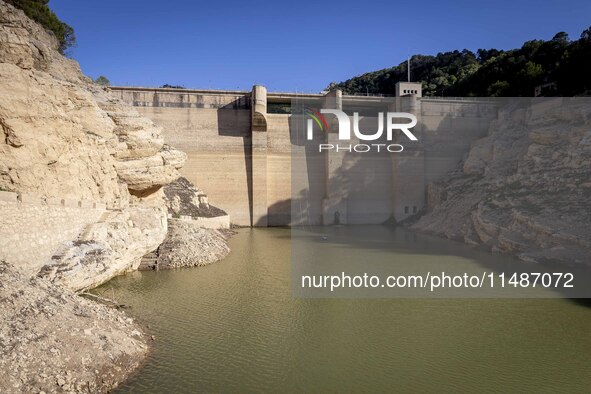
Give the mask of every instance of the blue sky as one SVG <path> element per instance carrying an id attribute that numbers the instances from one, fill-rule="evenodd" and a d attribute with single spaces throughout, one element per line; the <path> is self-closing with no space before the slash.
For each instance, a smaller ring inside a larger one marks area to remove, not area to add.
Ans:
<path id="1" fill-rule="evenodd" d="M 81 65 L 83 72 L 92 77 L 106 75 L 114 85 L 159 86 L 166 83 L 194 88 L 233 89 L 249 90 L 253 84 L 263 84 L 271 91 L 318 92 L 332 81 L 341 81 L 363 73 L 397 65 L 411 54 L 430 54 L 455 49 L 514 48 L 531 39 L 550 39 L 557 31 L 566 31 L 574 39 L 591 24 L 591 0 L 469 1 L 396 1 L 256 1 L 210 0 L 206 1 L 104 0 L 99 1 L 51 0 L 50 6 L 60 18 L 75 28 L 78 46 L 72 50 L 72 55 Z"/>

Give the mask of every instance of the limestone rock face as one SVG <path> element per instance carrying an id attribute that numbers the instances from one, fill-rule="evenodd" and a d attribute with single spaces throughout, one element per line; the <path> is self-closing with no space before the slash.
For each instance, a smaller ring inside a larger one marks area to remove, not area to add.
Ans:
<path id="1" fill-rule="evenodd" d="M 194 185 L 186 178 L 180 177 L 175 181 L 168 184 L 163 188 L 168 209 L 168 213 L 174 217 L 186 216 L 197 217 L 214 217 L 227 215 L 226 212 L 210 204 L 207 195 L 201 190 Z"/>
<path id="2" fill-rule="evenodd" d="M 0 260 L 0 392 L 90 392 L 109 392 L 130 374 L 147 354 L 146 338 L 137 324 L 120 312 L 84 299 L 73 292 L 96 286 L 123 272 L 137 268 L 143 255 L 156 249 L 166 237 L 168 225 L 162 186 L 175 179 L 185 159 L 185 154 L 165 145 L 160 128 L 111 96 L 108 90 L 97 86 L 81 73 L 77 63 L 62 56 L 57 50 L 57 40 L 20 11 L 0 0 L 0 191 L 4 193 L 3 212 L 13 212 L 12 219 L 0 216 L 0 227 L 11 230 L 15 223 L 24 222 L 17 235 L 19 242 L 41 251 L 39 261 L 19 262 Z M 21 249 L 9 242 L 3 242 L 0 252 L 16 261 Z M 68 220 L 73 213 L 92 208 L 92 214 L 80 214 L 81 219 L 77 225 Z M 23 220 L 25 209 L 32 224 Z M 37 215 L 29 212 L 43 214 L 43 220 L 36 220 Z M 5 191 L 21 192 L 19 201 L 16 195 Z M 53 230 L 60 236 L 46 236 Z M 24 207 L 27 201 L 36 207 Z M 9 254 L 5 248 L 14 248 Z"/>
<path id="3" fill-rule="evenodd" d="M 26 18 L 22 12 L 18 10 L 17 11 L 2 4 L 0 10 L 0 24 L 4 27 L 0 31 L 0 57 L 4 62 L 14 64 L 24 69 L 31 69 L 35 67 L 39 69 L 47 69 L 49 64 L 52 60 L 52 47 L 57 46 L 57 41 L 46 33 L 42 28 Z"/>
<path id="4" fill-rule="evenodd" d="M 108 210 L 99 222 L 84 231 L 79 238 L 59 247 L 52 261 L 38 262 L 42 274 L 69 288 L 78 290 L 98 285 L 116 274 L 135 268 L 141 255 L 157 248 L 164 239 L 167 231 L 166 209 L 160 188 L 179 177 L 178 170 L 187 158 L 184 153 L 164 144 L 161 128 L 109 94 L 108 89 L 97 86 L 81 73 L 76 62 L 65 58 L 58 52 L 56 39 L 18 10 L 0 0 L 0 189 L 60 199 L 82 199 L 106 204 Z"/>
<path id="5" fill-rule="evenodd" d="M 488 136 L 474 143 L 463 165 L 446 179 L 427 188 L 429 212 L 411 226 L 416 229 L 434 233 L 471 243 L 488 245 L 492 250 L 515 254 L 524 260 L 538 262 L 555 261 L 588 264 L 591 253 L 591 157 L 591 107 L 589 99 L 566 99 L 556 99 L 542 109 L 520 108 L 509 111 L 504 119 L 492 125 Z"/>
<path id="6" fill-rule="evenodd" d="M 182 166 L 186 159 L 186 154 L 168 146 L 164 146 L 162 149 L 152 156 L 121 161 L 116 162 L 115 166 L 120 179 L 126 183 L 130 191 L 135 192 L 141 192 L 148 191 L 156 187 L 160 187 L 175 180 L 179 177 L 178 169 Z"/>
<path id="7" fill-rule="evenodd" d="M 167 236 L 158 249 L 144 258 L 141 263 L 139 269 L 166 269 L 207 265 L 223 259 L 230 251 L 225 238 L 232 233 L 228 228 L 221 230 L 209 228 L 204 228 L 200 218 L 228 217 L 226 212 L 210 204 L 206 194 L 183 176 L 175 181 L 170 183 L 163 187 L 169 217 L 173 218 L 168 220 L 169 226 Z"/>
<path id="8" fill-rule="evenodd" d="M 470 175 L 482 175 L 493 156 L 493 145 L 490 138 L 486 137 L 476 141 L 472 145 L 471 149 L 467 158 L 464 163 L 463 168 L 464 173 Z"/>
<path id="9" fill-rule="evenodd" d="M 5 137 L 0 143 L 0 189 L 33 193 L 50 197 L 78 197 L 113 202 L 120 194 L 116 172 L 110 150 L 115 146 L 114 124 L 110 118 L 99 108 L 90 92 L 55 79 L 45 73 L 24 69 L 12 64 L 0 63 L 0 127 Z"/>
<path id="10" fill-rule="evenodd" d="M 76 291 L 80 291 L 100 285 L 115 276 L 138 268 L 142 257 L 153 250 L 164 241 L 168 230 L 166 209 L 158 204 L 152 207 L 145 203 L 141 204 L 132 204 L 127 210 L 107 212 L 102 220 L 90 226 L 77 240 L 66 243 L 40 271 L 39 276 L 47 278 L 55 283 Z M 161 199 L 161 191 L 153 199 Z"/>

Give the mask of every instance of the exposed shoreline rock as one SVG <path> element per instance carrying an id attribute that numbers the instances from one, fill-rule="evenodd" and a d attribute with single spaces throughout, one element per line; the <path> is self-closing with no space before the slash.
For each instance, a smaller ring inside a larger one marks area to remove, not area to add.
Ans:
<path id="1" fill-rule="evenodd" d="M 69 392 L 86 393 L 107 392 L 115 387 L 140 365 L 148 351 L 146 335 L 134 320 L 117 310 L 85 299 L 68 290 L 57 286 L 41 278 L 27 278 L 11 265 L 0 262 L 0 361 L 0 393 L 22 393 L 39 392 L 54 393 Z"/>
<path id="2" fill-rule="evenodd" d="M 161 128 L 121 101 L 110 96 L 108 88 L 99 87 L 80 72 L 79 64 L 59 54 L 57 39 L 27 17 L 23 12 L 0 0 L 0 190 L 35 197 L 34 205 L 25 205 L 12 193 L 0 197 L 0 213 L 11 213 L 0 217 L 0 235 L 4 236 L 0 259 L 0 393 L 39 392 L 108 392 L 140 366 L 148 351 L 145 335 L 139 325 L 121 312 L 78 296 L 75 292 L 98 286 L 115 276 L 138 268 L 143 256 L 155 250 L 167 237 L 169 216 L 163 186 L 176 180 L 186 157 L 185 153 L 165 144 Z M 169 240 L 176 246 L 168 257 L 169 265 L 187 264 L 200 265 L 217 261 L 229 252 L 225 237 L 217 230 L 197 229 L 186 223 L 175 227 Z M 205 194 L 191 186 L 188 196 L 195 196 L 199 213 L 215 216 L 222 211 L 209 205 Z M 39 258 L 29 258 L 19 253 L 23 244 L 37 249 Z M 17 243 L 10 241 L 16 223 L 20 224 Z M 89 206 L 93 212 L 82 212 Z M 43 202 L 52 201 L 51 207 Z"/>
<path id="3" fill-rule="evenodd" d="M 230 250 L 227 244 L 228 229 L 224 232 L 220 230 L 201 228 L 195 222 L 173 219 L 169 221 L 169 232 L 166 239 L 160 246 L 157 251 L 157 256 L 152 269 L 170 269 L 175 268 L 205 266 L 216 262 L 227 256 Z"/>
<path id="4" fill-rule="evenodd" d="M 474 244 L 487 245 L 492 251 L 513 254 L 525 261 L 538 263 L 555 262 L 573 264 L 590 264 L 591 248 L 591 153 L 591 115 L 589 101 L 585 99 L 554 98 L 536 102 L 535 108 L 523 99 L 520 106 L 504 109 L 499 116 L 501 120 L 493 124 L 487 137 L 474 142 L 468 156 L 456 171 L 440 182 L 428 186 L 427 191 L 428 210 L 424 215 L 408 224 L 412 229 Z"/>
<path id="5" fill-rule="evenodd" d="M 209 203 L 207 195 L 184 177 L 179 178 L 163 187 L 168 213 L 173 217 L 185 216 L 198 217 L 203 217 L 208 218 L 227 215 L 227 213 L 221 209 L 216 207 Z"/>
<path id="6" fill-rule="evenodd" d="M 230 251 L 226 241 L 233 232 L 228 229 L 202 228 L 200 220 L 194 220 L 201 218 L 213 219 L 227 216 L 226 212 L 210 204 L 206 194 L 183 176 L 163 188 L 169 219 L 169 228 L 166 238 L 156 251 L 146 256 L 139 268 L 144 270 L 151 269 L 156 270 L 209 265 L 226 257 Z"/>

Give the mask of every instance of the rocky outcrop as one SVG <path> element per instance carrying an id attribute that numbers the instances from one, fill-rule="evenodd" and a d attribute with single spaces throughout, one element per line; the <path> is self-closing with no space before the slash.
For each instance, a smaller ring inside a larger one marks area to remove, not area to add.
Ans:
<path id="1" fill-rule="evenodd" d="M 537 262 L 556 261 L 571 263 L 588 264 L 591 253 L 591 230 L 588 225 L 591 221 L 591 107 L 587 98 L 557 99 L 524 103 L 501 111 L 499 118 L 491 127 L 488 136 L 474 143 L 466 159 L 458 170 L 442 181 L 427 187 L 428 212 L 411 226 L 415 229 L 433 233 L 475 244 L 485 244 L 495 251 L 512 253 L 524 260 Z"/>
<path id="2" fill-rule="evenodd" d="M 226 241 L 227 236 L 231 234 L 230 226 L 222 228 L 221 221 L 216 223 L 217 219 L 228 218 L 226 212 L 210 204 L 206 194 L 183 176 L 163 188 L 169 216 L 169 230 L 166 238 L 157 250 L 144 258 L 139 269 L 166 269 L 207 265 L 223 259 L 230 251 Z M 208 222 L 207 227 L 203 222 Z"/>
<path id="3" fill-rule="evenodd" d="M 187 178 L 181 177 L 175 181 L 168 184 L 163 188 L 169 215 L 173 217 L 187 216 L 196 217 L 203 217 L 208 218 L 228 215 L 225 211 L 210 204 L 207 196 L 204 191 L 197 188 Z"/>
<path id="4" fill-rule="evenodd" d="M 51 261 L 37 261 L 39 273 L 69 289 L 78 290 L 95 286 L 122 272 L 136 268 L 142 255 L 156 249 L 166 236 L 167 226 L 166 210 L 161 187 L 179 177 L 178 170 L 187 158 L 184 153 L 164 144 L 161 129 L 131 108 L 110 96 L 107 89 L 97 86 L 81 73 L 77 63 L 58 54 L 56 39 L 20 12 L 0 0 L 0 134 L 0 189 L 34 194 L 48 198 L 73 198 L 105 203 L 108 209 L 99 222 L 87 229 L 81 237 L 63 245 L 56 245 L 56 252 Z"/>
<path id="5" fill-rule="evenodd" d="M 76 291 L 84 290 L 105 282 L 115 276 L 131 270 L 137 269 L 143 256 L 157 248 L 165 239 L 168 227 L 165 208 L 159 207 L 150 207 L 145 201 L 143 204 L 131 206 L 124 210 L 107 212 L 102 220 L 93 224 L 76 240 L 68 242 L 61 247 L 47 264 L 45 264 L 38 274 L 60 285 Z M 152 197 L 157 205 L 161 204 L 161 193 Z"/>
<path id="6" fill-rule="evenodd" d="M 133 320 L 118 311 L 85 299 L 69 291 L 54 285 L 43 279 L 23 277 L 19 270 L 4 262 L 0 262 L 0 358 L 0 393 L 60 393 L 65 392 L 88 393 L 105 392 L 115 387 L 138 365 L 147 353 L 146 336 Z"/>
<path id="7" fill-rule="evenodd" d="M 121 161 L 117 161 L 115 165 L 120 179 L 126 183 L 129 190 L 133 195 L 140 196 L 149 195 L 155 190 L 166 184 L 175 180 L 179 175 L 177 170 L 180 168 L 186 159 L 186 155 L 182 152 L 165 145 L 157 154 L 147 157 Z"/>
<path id="8" fill-rule="evenodd" d="M 172 219 L 169 232 L 166 239 L 158 249 L 154 269 L 167 269 L 185 267 L 191 267 L 208 265 L 218 261 L 227 256 L 230 251 L 226 241 L 226 236 L 229 232 L 223 232 L 219 230 L 202 228 L 194 221 L 187 221 Z"/>

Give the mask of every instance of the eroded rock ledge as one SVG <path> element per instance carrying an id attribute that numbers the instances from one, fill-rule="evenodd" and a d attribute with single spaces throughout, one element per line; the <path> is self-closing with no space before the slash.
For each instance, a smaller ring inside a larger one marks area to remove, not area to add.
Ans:
<path id="1" fill-rule="evenodd" d="M 474 143 L 466 159 L 457 170 L 446 179 L 428 187 L 428 212 L 412 224 L 412 228 L 475 244 L 487 245 L 494 251 L 513 254 L 528 262 L 556 262 L 576 264 L 590 264 L 591 248 L 591 154 L 591 112 L 588 98 L 555 98 L 530 106 L 503 109 L 499 121 L 492 125 L 488 136 Z"/>

